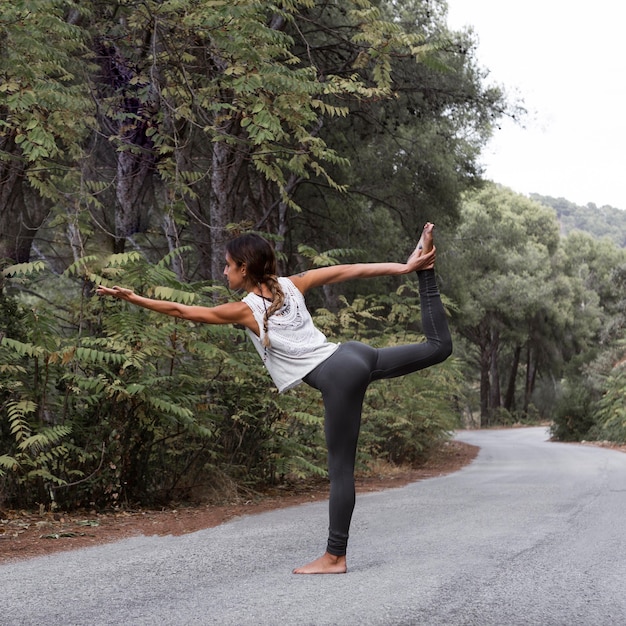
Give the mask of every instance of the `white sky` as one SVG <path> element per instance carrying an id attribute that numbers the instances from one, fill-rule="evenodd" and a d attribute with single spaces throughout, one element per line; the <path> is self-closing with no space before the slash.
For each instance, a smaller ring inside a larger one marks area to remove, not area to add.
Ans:
<path id="1" fill-rule="evenodd" d="M 454 29 L 472 26 L 479 40 L 477 58 L 481 66 L 491 71 L 486 82 L 502 85 L 509 94 L 522 96 L 529 113 L 524 129 L 507 122 L 496 133 L 482 155 L 486 177 L 524 194 L 534 193 L 565 198 L 581 206 L 591 202 L 626 209 L 626 53 L 624 9 L 619 0 L 596 0 L 592 3 L 573 0 L 528 0 L 514 3 L 501 0 L 448 0 L 449 12 L 448 25 Z"/>

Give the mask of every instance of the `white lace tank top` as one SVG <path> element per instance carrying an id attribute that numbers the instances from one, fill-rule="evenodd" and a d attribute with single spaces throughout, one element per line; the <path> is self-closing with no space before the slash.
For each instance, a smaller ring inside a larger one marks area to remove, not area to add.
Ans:
<path id="1" fill-rule="evenodd" d="M 277 278 L 286 298 L 280 310 L 270 316 L 267 324 L 270 346 L 266 348 L 262 345 L 264 334 L 264 315 L 269 303 L 259 295 L 250 292 L 243 300 L 250 308 L 259 327 L 260 338 L 251 331 L 247 330 L 272 379 L 281 393 L 301 383 L 303 378 L 336 350 L 339 344 L 329 342 L 324 334 L 315 327 L 302 294 L 288 278 Z"/>

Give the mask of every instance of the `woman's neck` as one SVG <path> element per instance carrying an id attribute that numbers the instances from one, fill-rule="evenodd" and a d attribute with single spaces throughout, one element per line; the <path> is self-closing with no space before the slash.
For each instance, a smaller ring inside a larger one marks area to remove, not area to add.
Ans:
<path id="1" fill-rule="evenodd" d="M 270 291 L 264 283 L 262 283 L 254 287 L 251 291 L 255 294 L 270 301 L 274 299 Z"/>

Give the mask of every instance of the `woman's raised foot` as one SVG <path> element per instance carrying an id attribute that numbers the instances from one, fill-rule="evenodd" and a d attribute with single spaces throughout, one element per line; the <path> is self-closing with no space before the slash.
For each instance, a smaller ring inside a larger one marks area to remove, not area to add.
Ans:
<path id="1" fill-rule="evenodd" d="M 429 254 L 434 249 L 433 234 L 434 224 L 427 222 L 424 227 L 416 248 L 410 256 L 407 262 L 410 265 L 416 263 L 419 257 Z M 434 256 L 433 258 L 433 262 L 427 266 L 423 266 L 415 269 L 429 269 L 434 266 Z"/>
<path id="2" fill-rule="evenodd" d="M 424 227 L 422 234 L 418 243 L 418 249 L 421 245 L 422 254 L 428 253 L 432 250 L 433 246 L 433 234 L 434 224 L 427 222 Z"/>

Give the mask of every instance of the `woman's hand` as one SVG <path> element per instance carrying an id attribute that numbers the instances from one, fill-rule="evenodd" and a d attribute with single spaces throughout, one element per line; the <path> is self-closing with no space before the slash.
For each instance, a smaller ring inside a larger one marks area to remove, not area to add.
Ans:
<path id="1" fill-rule="evenodd" d="M 406 273 L 428 269 L 432 269 L 434 266 L 436 255 L 436 248 L 433 246 L 430 251 L 425 253 L 422 249 L 416 249 L 408 259 L 406 265 L 407 269 Z"/>
<path id="2" fill-rule="evenodd" d="M 96 291 L 97 295 L 114 297 L 120 299 L 128 300 L 135 293 L 129 289 L 116 286 L 110 288 L 102 286 L 99 286 Z"/>
<path id="3" fill-rule="evenodd" d="M 424 227 L 422 234 L 416 248 L 407 261 L 408 272 L 424 270 L 433 268 L 436 254 L 436 250 L 433 241 L 433 234 L 434 224 L 427 222 Z"/>

